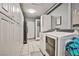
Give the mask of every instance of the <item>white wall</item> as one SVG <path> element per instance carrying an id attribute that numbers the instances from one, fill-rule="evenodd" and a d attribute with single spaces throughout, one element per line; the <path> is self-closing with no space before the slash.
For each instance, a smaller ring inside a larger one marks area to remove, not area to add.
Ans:
<path id="1" fill-rule="evenodd" d="M 70 29 L 71 27 L 71 20 L 70 16 L 71 18 L 70 11 L 70 4 L 67 4 L 65 3 L 61 5 L 49 14 L 50 15 L 58 17 L 56 16 L 62 16 L 62 23 L 60 27 L 62 29 Z"/>
<path id="2" fill-rule="evenodd" d="M 35 20 L 34 19 L 26 18 L 27 24 L 27 38 L 34 38 L 35 34 Z"/>

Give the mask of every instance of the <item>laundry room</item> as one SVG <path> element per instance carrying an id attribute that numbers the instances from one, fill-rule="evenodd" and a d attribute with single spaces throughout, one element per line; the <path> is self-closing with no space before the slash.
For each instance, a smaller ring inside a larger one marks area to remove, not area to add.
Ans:
<path id="1" fill-rule="evenodd" d="M 79 3 L 0 3 L 0 56 L 79 56 L 79 10 L 78 6 L 79 8 Z"/>

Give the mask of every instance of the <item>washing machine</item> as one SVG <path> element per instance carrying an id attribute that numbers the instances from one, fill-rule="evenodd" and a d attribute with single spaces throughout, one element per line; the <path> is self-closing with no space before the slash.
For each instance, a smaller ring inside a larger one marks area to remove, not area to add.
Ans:
<path id="1" fill-rule="evenodd" d="M 75 41 L 79 42 L 78 40 L 79 40 L 79 35 L 76 33 L 74 32 L 73 33 L 69 33 L 69 32 L 56 32 L 56 31 L 53 31 L 53 32 L 42 33 L 42 35 L 41 35 L 41 42 L 40 42 L 41 44 L 40 45 L 41 45 L 41 48 L 40 48 L 43 53 L 43 54 L 48 56 L 72 56 L 72 55 L 78 55 L 78 50 L 79 50 L 79 48 L 77 48 L 78 49 L 77 51 L 75 50 L 75 54 L 74 54 L 73 50 L 71 51 L 70 48 L 72 48 L 72 45 L 74 45 L 74 43 L 71 45 L 71 42 L 73 42 L 74 39 Z M 79 47 L 79 46 L 76 46 L 76 47 Z M 75 39 L 76 39 L 76 40 Z M 70 45 L 71 45 L 71 46 Z M 76 49 L 76 48 L 75 48 Z M 73 54 L 72 54 L 73 53 Z M 77 54 L 76 54 L 77 53 Z"/>

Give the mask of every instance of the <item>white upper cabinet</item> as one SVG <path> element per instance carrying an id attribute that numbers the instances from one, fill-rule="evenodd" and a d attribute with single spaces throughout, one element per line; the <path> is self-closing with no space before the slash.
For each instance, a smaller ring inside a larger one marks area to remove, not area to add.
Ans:
<path id="1" fill-rule="evenodd" d="M 41 32 L 42 32 L 46 31 L 51 30 L 51 16 L 49 15 L 42 15 L 41 18 L 41 22 L 40 20 L 41 24 Z"/>
<path id="2" fill-rule="evenodd" d="M 72 24 L 76 26 L 77 25 L 79 24 L 79 3 L 72 3 Z"/>
<path id="3" fill-rule="evenodd" d="M 4 14 L 7 16 L 5 17 L 9 16 L 7 17 L 11 19 L 12 18 L 15 22 L 20 23 L 21 23 L 23 19 L 23 15 L 20 7 L 20 4 L 16 3 L 4 3 L 0 4 L 0 11 Z"/>

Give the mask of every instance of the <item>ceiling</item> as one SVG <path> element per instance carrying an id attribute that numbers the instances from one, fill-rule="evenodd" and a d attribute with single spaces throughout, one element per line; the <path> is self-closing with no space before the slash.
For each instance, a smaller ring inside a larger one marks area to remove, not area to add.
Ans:
<path id="1" fill-rule="evenodd" d="M 24 16 L 28 18 L 37 18 L 44 14 L 44 13 L 52 7 L 55 3 L 22 3 L 21 6 L 23 10 Z M 31 9 L 35 10 L 35 13 L 30 13 L 26 10 Z"/>

